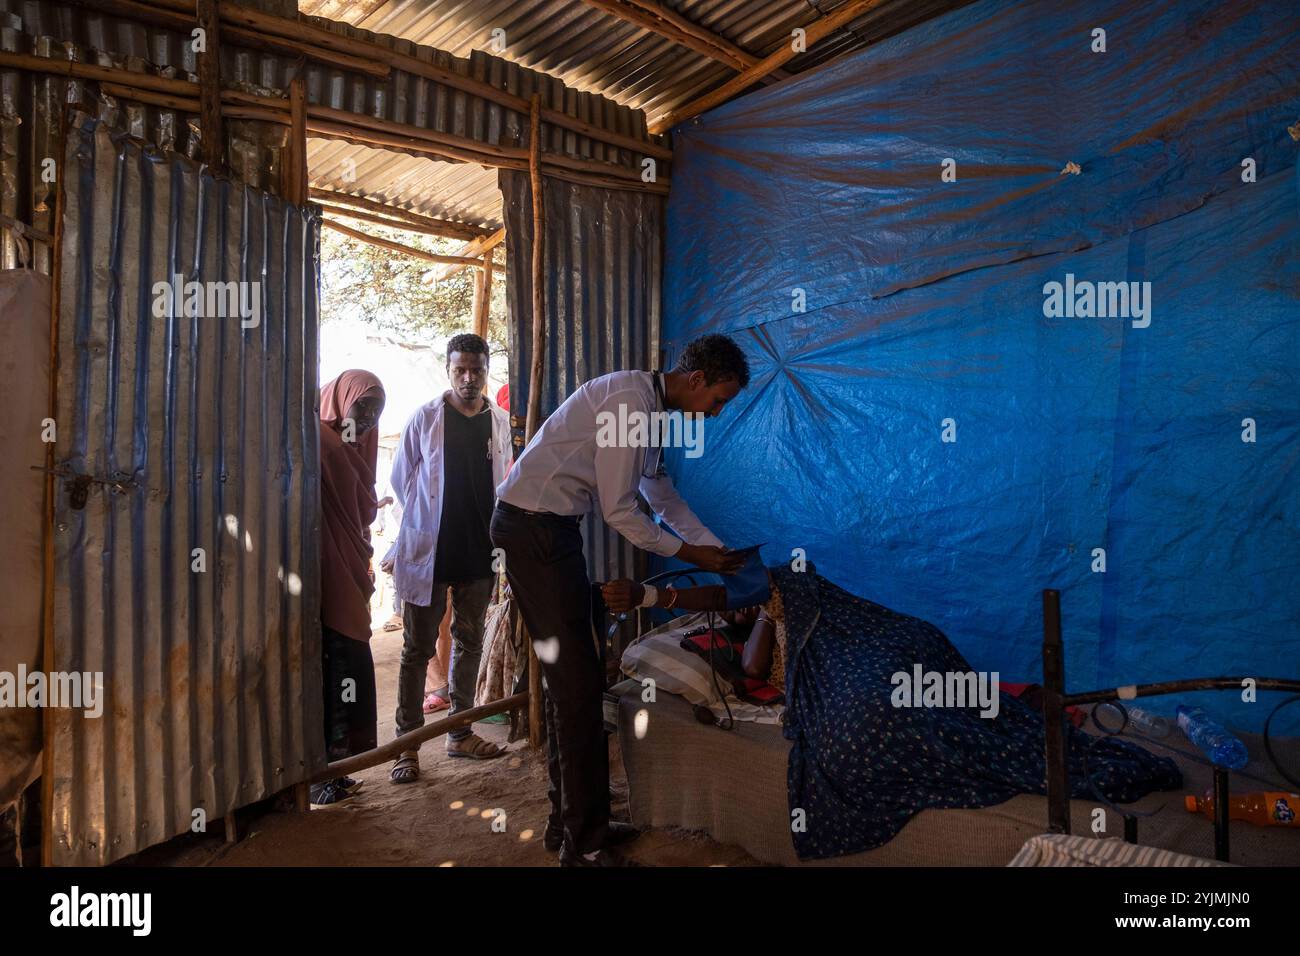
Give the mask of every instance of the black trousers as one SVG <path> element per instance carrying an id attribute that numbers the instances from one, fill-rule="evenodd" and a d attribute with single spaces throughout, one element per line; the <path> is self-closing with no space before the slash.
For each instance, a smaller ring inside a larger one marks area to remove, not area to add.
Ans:
<path id="1" fill-rule="evenodd" d="M 328 760 L 334 761 L 373 749 L 377 746 L 377 697 L 372 654 L 368 642 L 357 641 L 322 625 L 322 667 L 325 734 Z"/>
<path id="2" fill-rule="evenodd" d="M 608 746 L 604 732 L 602 706 L 604 681 L 591 614 L 591 593 L 577 517 L 530 514 L 498 502 L 490 527 L 493 544 L 505 552 L 505 573 L 531 639 L 538 645 L 545 690 L 544 709 L 548 739 L 549 794 L 552 806 L 551 825 L 562 826 L 569 852 L 586 853 L 600 849 L 606 842 L 610 809 Z"/>

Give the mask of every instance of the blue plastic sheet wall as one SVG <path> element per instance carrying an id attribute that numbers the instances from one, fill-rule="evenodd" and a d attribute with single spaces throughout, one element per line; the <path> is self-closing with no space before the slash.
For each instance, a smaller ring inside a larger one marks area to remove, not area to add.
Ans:
<path id="1" fill-rule="evenodd" d="M 1041 588 L 1061 588 L 1071 689 L 1218 674 L 1300 676 L 1300 183 L 1294 125 L 1300 122 L 1300 21 L 1291 2 L 1157 4 L 1095 0 L 1068 5 L 985 0 L 819 70 L 729 104 L 675 131 L 675 175 L 667 222 L 664 341 L 671 354 L 702 332 L 732 332 L 750 357 L 754 381 L 708 430 L 702 458 L 670 457 L 681 490 L 700 516 L 731 545 L 765 541 L 769 564 L 802 547 L 821 573 L 859 594 L 938 623 L 976 666 L 1012 679 L 1040 679 Z M 1045 315 L 1046 282 L 1150 282 L 1150 318 Z M 1199 695 L 1235 727 L 1258 731 L 1276 695 L 1249 706 L 1232 695 Z"/>

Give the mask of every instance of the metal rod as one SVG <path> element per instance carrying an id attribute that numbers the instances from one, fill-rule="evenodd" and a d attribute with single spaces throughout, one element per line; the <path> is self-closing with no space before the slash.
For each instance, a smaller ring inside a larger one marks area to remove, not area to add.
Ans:
<path id="1" fill-rule="evenodd" d="M 1241 690 L 1246 679 L 1252 680 L 1256 689 L 1300 692 L 1300 680 L 1259 677 L 1253 676 L 1197 678 L 1138 685 L 1124 689 L 1123 700 L 1133 696 L 1139 697 L 1207 690 Z M 1121 698 L 1120 687 L 1065 695 L 1062 702 L 1067 707 Z"/>
<path id="2" fill-rule="evenodd" d="M 1045 726 L 1045 758 L 1049 832 L 1070 834 L 1069 798 L 1063 701 L 1065 681 L 1063 645 L 1060 619 L 1059 590 L 1045 589 L 1042 593 L 1044 635 L 1042 648 L 1043 668 L 1043 714 Z"/>
<path id="3" fill-rule="evenodd" d="M 1229 800 L 1230 796 L 1228 770 L 1215 764 L 1214 769 L 1214 839 L 1216 860 L 1229 863 Z"/>

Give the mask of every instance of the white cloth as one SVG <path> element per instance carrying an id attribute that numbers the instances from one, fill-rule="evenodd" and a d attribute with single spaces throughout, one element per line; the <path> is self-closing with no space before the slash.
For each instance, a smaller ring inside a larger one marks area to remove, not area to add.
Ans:
<path id="1" fill-rule="evenodd" d="M 434 567 L 442 508 L 445 395 L 434 399 L 417 410 L 405 427 L 393 463 L 390 481 L 393 495 L 402 508 L 400 527 L 392 552 L 394 585 L 400 600 L 421 606 L 431 605 L 432 588 L 437 572 Z M 500 485 L 510 466 L 510 433 L 508 415 L 487 398 L 492 418 L 492 474 L 494 487 Z"/>
<path id="2" fill-rule="evenodd" d="M 497 490 L 499 499 L 521 509 L 570 516 L 585 514 L 598 508 L 606 523 L 637 547 L 662 556 L 676 555 L 682 543 L 645 515 L 637 506 L 638 490 L 653 510 L 685 541 L 694 545 L 721 546 L 722 542 L 702 524 L 679 495 L 668 476 L 644 477 L 659 459 L 660 449 L 625 446 L 600 447 L 596 440 L 599 413 L 608 412 L 619 417 L 619 405 L 626 405 L 626 412 L 651 413 L 659 409 L 651 372 L 627 371 L 603 375 L 582 385 L 548 418 Z"/>

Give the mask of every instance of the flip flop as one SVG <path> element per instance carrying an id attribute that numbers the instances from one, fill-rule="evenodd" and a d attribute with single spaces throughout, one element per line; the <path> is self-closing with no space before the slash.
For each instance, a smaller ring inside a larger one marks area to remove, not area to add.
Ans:
<path id="1" fill-rule="evenodd" d="M 449 708 L 451 703 L 435 693 L 430 693 L 425 696 L 422 707 L 423 713 L 428 714 Z"/>
<path id="2" fill-rule="evenodd" d="M 448 740 L 446 751 L 449 757 L 483 760 L 496 758 L 505 755 L 506 751 L 498 746 L 475 735 L 471 735 L 458 741 Z M 466 743 L 470 744 L 468 748 L 462 749 L 458 746 Z"/>
<path id="3" fill-rule="evenodd" d="M 404 751 L 399 756 L 390 773 L 390 780 L 395 784 L 408 784 L 416 782 L 419 776 L 418 751 Z"/>

